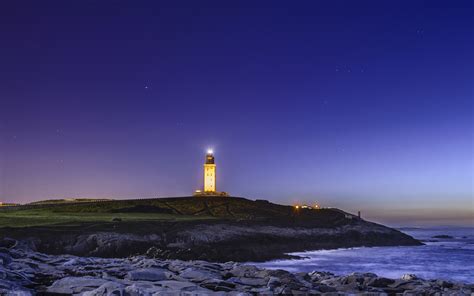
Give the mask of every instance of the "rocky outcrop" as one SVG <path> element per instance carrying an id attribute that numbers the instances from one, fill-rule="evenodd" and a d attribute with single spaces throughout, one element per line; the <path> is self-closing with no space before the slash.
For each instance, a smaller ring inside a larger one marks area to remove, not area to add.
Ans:
<path id="1" fill-rule="evenodd" d="M 474 290 L 474 285 L 438 280 L 424 280 L 412 275 L 405 275 L 400 279 L 390 279 L 378 276 L 372 273 L 354 273 L 349 275 L 339 276 L 326 272 L 292 273 L 281 270 L 268 270 L 232 262 L 220 263 L 211 263 L 204 261 L 159 260 L 140 256 L 118 259 L 76 257 L 71 255 L 47 255 L 29 250 L 27 245 L 10 240 L 0 241 L 0 295 L 29 295 L 42 294 L 57 295 L 61 294 L 90 296 L 107 295 L 248 295 L 312 295 L 327 294 L 350 295 L 358 293 L 370 293 L 370 295 L 431 295 L 440 294 L 470 295 Z"/>
<path id="2" fill-rule="evenodd" d="M 81 256 L 114 257 L 124 257 L 147 254 L 148 257 L 161 259 L 202 260 L 221 262 L 232 261 L 242 262 L 253 261 L 265 261 L 273 259 L 290 257 L 285 253 L 309 250 L 328 249 L 348 247 L 371 246 L 419 245 L 420 242 L 396 230 L 380 225 L 360 220 L 354 220 L 336 227 L 326 227 L 293 225 L 289 223 L 276 223 L 256 221 L 219 221 L 180 222 L 124 222 L 94 225 L 69 226 L 62 230 L 60 226 L 17 229 L 9 231 L 8 234 L 29 242 L 33 249 L 47 254 L 69 254 Z"/>

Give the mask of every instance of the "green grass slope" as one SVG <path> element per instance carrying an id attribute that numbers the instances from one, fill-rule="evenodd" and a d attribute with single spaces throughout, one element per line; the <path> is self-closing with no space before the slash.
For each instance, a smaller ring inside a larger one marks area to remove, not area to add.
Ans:
<path id="1" fill-rule="evenodd" d="M 88 222 L 108 222 L 119 219 L 123 222 L 130 221 L 182 221 L 228 219 L 232 220 L 265 221 L 275 223 L 297 223 L 322 227 L 330 227 L 344 223 L 346 219 L 344 213 L 338 210 L 328 209 L 313 210 L 305 209 L 296 210 L 291 206 L 280 205 L 264 201 L 254 201 L 242 198 L 232 197 L 181 197 L 175 198 L 138 199 L 134 200 L 116 200 L 92 202 L 45 204 L 28 205 L 12 208 L 0 209 L 0 227 L 22 227 L 61 224 L 72 224 Z"/>

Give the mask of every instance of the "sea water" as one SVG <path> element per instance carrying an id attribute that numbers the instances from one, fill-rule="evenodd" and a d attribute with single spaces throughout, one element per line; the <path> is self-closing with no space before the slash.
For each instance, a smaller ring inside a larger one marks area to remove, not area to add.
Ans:
<path id="1" fill-rule="evenodd" d="M 371 272 L 381 276 L 392 278 L 399 278 L 404 274 L 414 274 L 425 279 L 442 279 L 467 283 L 474 283 L 474 228 L 440 228 L 427 229 L 415 228 L 402 228 L 401 231 L 424 242 L 424 246 L 390 247 L 367 247 L 343 249 L 313 251 L 292 253 L 290 254 L 304 257 L 304 259 L 290 260 L 278 260 L 255 264 L 255 265 L 271 269 L 283 269 L 293 272 L 328 271 L 340 275 L 348 274 L 354 272 Z M 448 235 L 453 238 L 433 238 L 438 235 Z"/>

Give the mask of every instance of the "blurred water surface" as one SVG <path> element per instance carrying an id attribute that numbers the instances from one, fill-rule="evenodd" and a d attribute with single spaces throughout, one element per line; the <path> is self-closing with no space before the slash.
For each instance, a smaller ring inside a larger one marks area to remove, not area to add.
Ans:
<path id="1" fill-rule="evenodd" d="M 301 271 L 308 272 L 314 270 L 331 272 L 337 274 L 346 274 L 354 272 L 371 272 L 383 277 L 398 278 L 407 273 L 411 273 L 426 279 L 442 279 L 470 283 L 474 283 L 474 228 L 465 227 L 461 228 L 440 228 L 404 228 L 400 230 L 424 242 L 425 246 L 403 247 L 385 247 L 357 248 L 313 251 L 292 253 L 290 254 L 306 257 L 305 259 L 293 260 L 279 260 L 260 263 L 251 263 L 258 266 L 273 269 L 283 269 L 295 272 Z M 453 238 L 433 238 L 438 235 L 447 235 Z"/>

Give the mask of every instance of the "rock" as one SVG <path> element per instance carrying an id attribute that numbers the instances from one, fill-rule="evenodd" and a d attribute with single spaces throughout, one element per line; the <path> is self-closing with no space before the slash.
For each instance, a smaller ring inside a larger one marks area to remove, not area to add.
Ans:
<path id="1" fill-rule="evenodd" d="M 281 285 L 281 282 L 279 278 L 272 276 L 271 276 L 268 281 L 267 284 L 268 287 L 272 288 L 272 289 Z"/>
<path id="2" fill-rule="evenodd" d="M 447 281 L 441 280 L 436 280 L 436 284 L 443 288 L 448 288 L 448 289 L 453 287 L 453 283 Z"/>
<path id="3" fill-rule="evenodd" d="M 191 287 L 195 287 L 198 285 L 189 282 L 185 282 L 172 280 L 166 280 L 164 281 L 159 281 L 155 283 L 158 285 L 160 285 L 165 288 L 177 291 L 179 291 L 185 288 Z"/>
<path id="4" fill-rule="evenodd" d="M 324 293 L 335 292 L 338 290 L 335 288 L 324 284 L 320 284 L 322 285 L 317 286 L 317 288 L 320 292 Z"/>
<path id="5" fill-rule="evenodd" d="M 248 286 L 266 286 L 268 282 L 269 281 L 261 278 L 255 278 L 237 277 L 233 277 L 229 279 L 228 280 L 228 281 Z"/>
<path id="6" fill-rule="evenodd" d="M 260 271 L 256 266 L 248 265 L 237 265 L 232 269 L 228 272 L 233 275 L 231 276 L 238 277 L 255 277 L 255 274 L 259 271 Z"/>
<path id="7" fill-rule="evenodd" d="M 443 235 L 438 235 L 432 236 L 432 238 L 436 238 L 447 239 L 453 239 L 454 237 L 449 235 L 441 234 Z"/>
<path id="8" fill-rule="evenodd" d="M 191 267 L 186 269 L 179 274 L 179 276 L 183 278 L 188 279 L 194 282 L 201 282 L 208 279 L 220 279 L 221 275 L 215 272 L 210 271 L 206 270 L 202 270 Z"/>
<path id="9" fill-rule="evenodd" d="M 380 288 L 386 287 L 389 285 L 393 284 L 395 281 L 395 280 L 387 278 L 382 277 L 378 277 L 376 278 L 372 278 L 368 281 L 365 283 L 369 286 Z"/>
<path id="10" fill-rule="evenodd" d="M 99 296 L 103 295 L 112 296 L 123 296 L 125 292 L 124 288 L 126 287 L 122 284 L 115 282 L 108 282 L 95 289 L 91 291 L 88 291 L 82 294 L 82 296 Z"/>
<path id="11" fill-rule="evenodd" d="M 274 293 L 278 295 L 293 295 L 292 293 L 292 289 L 290 287 L 282 286 L 283 287 L 279 287 L 275 288 Z"/>
<path id="12" fill-rule="evenodd" d="M 235 283 L 227 282 L 223 280 L 215 279 L 209 279 L 200 283 L 200 286 L 214 291 L 223 291 L 228 292 L 232 291 L 237 290 L 236 285 Z"/>
<path id="13" fill-rule="evenodd" d="M 154 285 L 150 283 L 143 282 L 141 283 L 135 283 L 131 285 L 126 287 L 124 292 L 126 296 L 145 296 L 152 295 L 152 294 L 165 291 L 165 289 L 161 287 L 157 286 Z"/>
<path id="14" fill-rule="evenodd" d="M 312 282 L 318 282 L 322 280 L 327 279 L 334 277 L 334 274 L 329 272 L 325 272 L 313 271 L 309 273 L 308 274 Z"/>
<path id="15" fill-rule="evenodd" d="M 64 266 L 70 266 L 77 265 L 79 263 L 77 259 L 76 258 L 72 258 L 74 259 L 71 259 L 61 264 Z"/>
<path id="16" fill-rule="evenodd" d="M 347 276 L 341 278 L 340 283 L 343 285 L 362 284 L 363 284 L 365 279 L 363 275 L 362 274 L 354 273 Z"/>
<path id="17" fill-rule="evenodd" d="M 108 282 L 108 281 L 101 279 L 87 276 L 85 277 L 66 277 L 56 281 L 49 287 L 47 288 L 47 292 L 52 293 L 61 293 L 65 294 L 80 293 L 90 291 L 95 289 Z"/>
<path id="18" fill-rule="evenodd" d="M 5 291 L 5 293 L 3 293 L 0 289 L 0 295 L 11 296 L 31 296 L 33 295 L 32 292 L 25 290 L 15 290 Z"/>
<path id="19" fill-rule="evenodd" d="M 292 273 L 287 271 L 262 269 L 254 266 L 229 262 L 221 264 L 202 261 L 188 261 L 151 259 L 143 256 L 136 256 L 124 259 L 90 258 L 67 255 L 51 256 L 16 247 L 12 249 L 0 249 L 2 255 L 0 267 L 0 295 L 32 295 L 37 288 L 42 294 L 76 294 L 86 296 L 108 295 L 115 296 L 202 295 L 273 295 L 277 294 L 310 295 L 325 293 L 329 295 L 345 294 L 388 295 L 402 294 L 409 295 L 469 295 L 474 291 L 474 285 L 458 283 L 441 280 L 424 280 L 410 274 L 405 275 L 400 279 L 395 280 L 377 276 L 372 273 L 354 273 L 340 277 L 327 272 Z"/>
<path id="20" fill-rule="evenodd" d="M 159 268 L 142 268 L 144 269 L 139 269 L 128 272 L 126 278 L 132 281 L 160 281 L 168 279 L 171 275 L 167 270 Z"/>
<path id="21" fill-rule="evenodd" d="M 0 252 L 0 265 L 9 265 L 13 260 L 11 256 L 10 257 L 9 253 L 5 252 Z"/>
<path id="22" fill-rule="evenodd" d="M 4 237 L 6 238 L 1 239 L 0 242 L 0 247 L 10 249 L 15 247 L 18 243 L 18 241 L 14 239 L 8 238 Z"/>
<path id="23" fill-rule="evenodd" d="M 403 280 L 408 280 L 406 281 L 412 280 L 416 280 L 419 278 L 414 274 L 405 274 L 400 278 Z"/>
<path id="24" fill-rule="evenodd" d="M 233 296 L 251 296 L 254 295 L 248 292 L 234 291 L 233 291 L 231 292 L 230 292 L 226 295 Z"/>
<path id="25" fill-rule="evenodd" d="M 270 288 L 266 287 L 263 288 L 259 287 L 257 288 L 253 288 L 249 291 L 258 295 L 262 295 L 269 294 L 271 292 Z"/>

